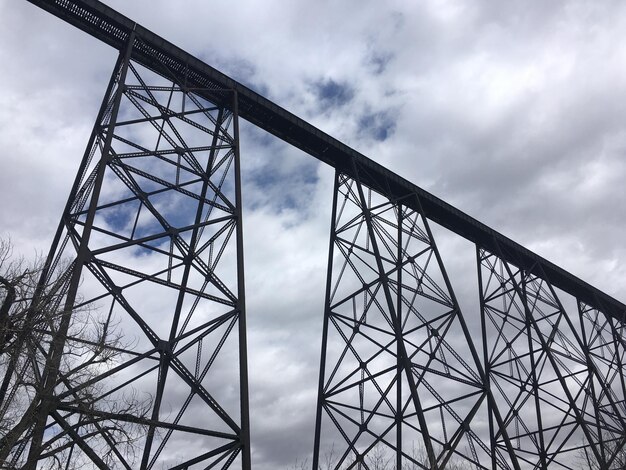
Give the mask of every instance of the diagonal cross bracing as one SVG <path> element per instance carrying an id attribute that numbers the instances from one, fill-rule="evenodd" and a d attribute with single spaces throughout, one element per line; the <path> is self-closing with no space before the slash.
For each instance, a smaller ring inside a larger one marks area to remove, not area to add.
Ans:
<path id="1" fill-rule="evenodd" d="M 413 468 L 446 468 L 462 461 L 485 469 L 493 460 L 501 468 L 516 468 L 506 464 L 498 449 L 490 447 L 489 435 L 473 418 L 478 414 L 485 414 L 489 394 L 484 385 L 484 372 L 448 278 L 426 218 L 404 203 L 416 197 L 410 194 L 400 200 L 389 200 L 384 191 L 377 192 L 363 186 L 360 181 L 338 171 L 336 175 L 331 235 L 319 390 L 314 467 L 318 464 L 325 449 L 332 448 L 340 454 L 333 468 L 370 467 L 374 455 L 392 455 L 397 469 L 409 464 Z M 414 452 L 415 444 L 425 447 L 421 456 Z M 362 170 L 357 167 L 354 172 L 359 176 Z"/>
<path id="2" fill-rule="evenodd" d="M 250 470 L 245 311 L 238 134 L 238 115 L 336 168 L 313 463 L 317 467 L 325 444 L 339 453 L 333 468 L 377 468 L 389 457 L 398 469 L 480 468 L 485 469 L 575 468 L 582 457 L 593 468 L 624 469 L 626 437 L 625 306 L 346 146 L 96 0 L 29 0 L 121 51 L 42 278 L 42 286 L 53 285 L 60 292 L 51 308 L 60 314 L 43 325 L 23 345 L 33 357 L 19 368 L 30 368 L 43 389 L 24 413 L 28 426 L 0 438 L 2 463 L 29 469 L 52 462 L 108 468 L 228 468 L 233 464 Z M 480 325 L 465 322 L 429 224 L 433 221 L 476 244 Z M 1 405 L 15 399 L 15 390 L 6 390 L 20 373 L 8 367 L 0 391 Z M 123 329 L 122 344 L 85 336 L 85 325 L 93 326 L 106 338 Z"/>
<path id="3" fill-rule="evenodd" d="M 503 260 L 499 255 L 478 247 L 477 251 L 484 349 L 488 384 L 494 396 L 493 409 L 499 409 L 505 425 L 494 435 L 496 443 L 502 438 L 498 433 L 505 429 L 524 468 L 573 468 L 583 455 L 598 468 L 619 469 L 623 458 L 624 432 L 626 425 L 626 409 L 624 405 L 624 388 L 623 345 L 615 334 L 624 324 L 578 301 L 578 312 L 564 307 L 557 292 L 545 276 L 538 276 Z"/>
<path id="4" fill-rule="evenodd" d="M 239 115 L 250 122 L 354 178 L 352 160 L 368 170 L 360 176 L 362 184 L 371 187 L 382 186 L 387 187 L 392 199 L 411 193 L 419 196 L 421 209 L 428 218 L 492 252 L 496 249 L 496 244 L 500 247 L 503 258 L 537 274 L 545 273 L 555 287 L 577 297 L 592 307 L 601 308 L 607 314 L 620 318 L 626 307 L 623 303 L 606 294 L 492 229 L 323 132 L 250 89 L 121 14 L 96 0 L 27 0 L 119 50 L 124 48 L 132 31 L 136 31 L 144 40 L 142 47 L 135 48 L 132 52 L 133 60 L 190 88 L 196 88 L 199 95 L 217 104 L 230 105 L 231 90 L 235 90 L 239 98 Z M 415 210 L 419 209 L 415 201 L 407 201 L 407 205 Z M 167 64 L 166 71 L 158 64 Z"/>
<path id="5" fill-rule="evenodd" d="M 236 93 L 226 109 L 130 60 L 132 50 L 142 46 L 142 37 L 133 33 L 117 64 L 48 259 L 43 284 L 54 278 L 67 279 L 60 289 L 63 315 L 42 329 L 37 358 L 45 387 L 28 427 L 6 447 L 12 449 L 5 460 L 12 466 L 32 469 L 53 464 L 105 468 L 220 468 L 237 460 L 249 469 L 246 366 L 238 138 Z M 93 328 L 102 334 L 89 334 Z"/>

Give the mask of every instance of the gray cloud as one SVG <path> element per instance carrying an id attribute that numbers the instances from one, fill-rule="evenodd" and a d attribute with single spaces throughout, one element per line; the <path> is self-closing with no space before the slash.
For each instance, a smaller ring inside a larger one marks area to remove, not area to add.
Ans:
<path id="1" fill-rule="evenodd" d="M 624 188 L 626 139 L 623 122 L 626 87 L 623 80 L 626 52 L 621 46 L 626 17 L 622 3 L 558 2 L 426 2 L 417 4 L 370 2 L 241 2 L 235 11 L 229 2 L 187 2 L 185 9 L 171 1 L 106 2 L 174 43 L 194 53 L 388 167 L 620 299 L 625 299 L 626 249 L 623 245 L 626 199 Z M 252 433 L 256 469 L 282 468 L 311 452 L 333 171 L 273 138 L 242 125 L 247 275 L 251 377 Z M 116 57 L 111 49 L 26 2 L 0 2 L 0 59 L 8 66 L 0 77 L 3 93 L 0 110 L 0 234 L 11 234 L 19 252 L 45 251 L 55 229 Z M 462 307 L 475 329 L 477 305 L 473 247 L 437 227 L 435 231 Z"/>
<path id="2" fill-rule="evenodd" d="M 346 83 L 339 83 L 331 79 L 327 79 L 318 82 L 313 85 L 314 93 L 322 108 L 323 109 L 329 107 L 340 107 L 349 103 L 354 98 L 354 91 L 350 85 Z"/>

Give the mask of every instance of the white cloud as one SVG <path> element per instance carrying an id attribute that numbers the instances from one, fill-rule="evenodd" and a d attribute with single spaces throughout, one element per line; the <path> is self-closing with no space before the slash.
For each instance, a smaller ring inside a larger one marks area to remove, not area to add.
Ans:
<path id="1" fill-rule="evenodd" d="M 622 3 L 556 2 L 487 2 L 481 5 L 461 1 L 403 2 L 250 2 L 181 2 L 115 0 L 106 3 L 211 64 L 258 89 L 280 104 L 397 172 L 621 300 L 625 299 L 626 249 L 623 245 L 626 217 L 624 117 L 626 50 L 621 46 L 626 17 Z M 273 468 L 307 456 L 312 445 L 313 421 L 303 420 L 300 410 L 310 418 L 314 407 L 324 285 L 332 172 L 295 150 L 243 127 L 243 137 L 245 221 L 251 376 L 252 403 L 263 407 L 251 418 L 257 468 Z M 116 52 L 28 3 L 0 2 L 0 58 L 5 66 L 0 82 L 3 91 L 0 110 L 0 234 L 10 234 L 18 251 L 30 257 L 34 250 L 45 251 L 58 222 L 115 59 Z M 351 87 L 350 99 L 322 107 L 314 85 L 331 81 Z M 445 240 L 444 257 L 456 272 L 470 272 L 454 254 L 454 249 L 473 249 L 466 243 Z M 384 118 L 392 130 L 382 142 L 363 133 L 373 115 Z M 475 278 L 457 289 L 463 305 L 475 306 L 475 298 L 463 300 L 462 295 L 475 295 Z M 467 276 L 451 273 L 453 281 Z M 290 448 L 277 444 L 287 438 Z"/>

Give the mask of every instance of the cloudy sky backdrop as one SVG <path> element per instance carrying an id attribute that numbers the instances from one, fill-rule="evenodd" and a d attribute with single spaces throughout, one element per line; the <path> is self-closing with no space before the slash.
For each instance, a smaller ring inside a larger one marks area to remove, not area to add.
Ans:
<path id="1" fill-rule="evenodd" d="M 396 172 L 622 301 L 626 300 L 626 247 L 623 236 L 626 226 L 626 46 L 626 4 L 616 1 L 422 1 L 238 1 L 109 0 L 105 3 Z M 333 172 L 315 160 L 246 124 L 242 127 L 243 164 L 253 457 L 257 469 L 280 468 L 309 456 L 312 446 Z M 116 57 L 116 51 L 24 1 L 0 0 L 0 193 L 0 236 L 12 238 L 16 252 L 30 258 L 47 250 L 83 152 Z M 476 318 L 477 294 L 473 246 L 439 231 L 445 258 L 469 322 Z"/>

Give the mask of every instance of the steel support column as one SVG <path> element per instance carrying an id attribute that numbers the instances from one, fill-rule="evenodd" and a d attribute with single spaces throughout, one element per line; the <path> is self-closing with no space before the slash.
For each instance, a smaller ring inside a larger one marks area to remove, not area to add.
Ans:
<path id="1" fill-rule="evenodd" d="M 601 458 L 607 468 L 624 468 L 626 464 L 625 450 L 626 446 L 626 394 L 625 374 L 626 346 L 625 341 L 626 327 L 625 322 L 606 315 L 599 310 L 589 306 L 582 302 L 578 302 L 578 308 L 585 354 L 589 370 L 589 407 L 593 416 L 592 433 Z M 591 460 L 591 454 L 586 454 Z"/>
<path id="2" fill-rule="evenodd" d="M 7 462 L 31 469 L 50 460 L 103 468 L 251 468 L 250 457 L 241 186 L 237 94 L 232 90 L 228 106 L 214 104 L 202 96 L 201 90 L 187 86 L 185 80 L 169 74 L 167 64 L 154 64 L 151 71 L 132 61 L 132 50 L 147 48 L 139 35 L 132 34 L 115 69 L 46 265 L 41 285 L 48 286 L 49 279 L 61 279 L 54 285 L 63 301 L 62 315 L 50 321 L 43 334 L 36 361 L 43 372 L 43 386 L 38 392 L 35 410 L 22 433 L 13 440 Z"/>
<path id="3" fill-rule="evenodd" d="M 121 51 L 26 320 L 39 318 L 35 328 L 22 327 L 13 343 L 20 353 L 7 359 L 0 390 L 0 407 L 12 406 L 17 423 L 0 440 L 0 466 L 33 470 L 54 461 L 61 467 L 145 469 L 251 468 L 239 134 L 239 116 L 336 169 L 313 457 L 314 470 L 324 461 L 335 468 L 378 469 L 395 465 L 396 470 L 460 468 L 501 469 L 626 469 L 626 306 L 373 161 L 96 0 L 28 0 Z M 429 222 L 433 222 L 476 245 L 480 320 L 462 315 Z M 2 311 L 0 321 L 6 328 L 8 312 Z M 480 356 L 473 343 L 483 343 Z"/>
<path id="4" fill-rule="evenodd" d="M 358 179 L 337 171 L 336 177 L 331 234 L 315 443 L 314 467 L 331 448 L 335 453 L 333 468 L 378 468 L 383 461 L 389 465 L 413 468 L 444 468 L 461 463 L 485 468 L 485 462 L 492 462 L 487 432 L 472 421 L 486 405 L 487 393 L 483 384 L 484 374 L 470 334 L 464 322 L 426 218 L 405 203 L 415 204 L 415 193 L 400 199 L 390 199 L 385 187 L 367 188 Z M 353 175 L 367 171 L 355 165 Z"/>
<path id="5" fill-rule="evenodd" d="M 578 315 L 568 314 L 557 292 L 546 277 L 518 268 L 499 255 L 478 248 L 479 281 L 481 301 L 484 348 L 490 387 L 496 399 L 496 408 L 502 412 L 506 429 L 514 444 L 514 454 L 524 468 L 592 468 L 611 469 L 620 468 L 619 459 L 623 457 L 625 420 L 624 389 L 620 379 L 624 373 L 618 349 L 623 341 L 623 335 L 613 335 L 612 324 L 623 325 L 619 321 L 583 304 L 578 299 Z M 501 429 L 497 431 L 491 425 L 494 444 L 499 446 Z"/>

